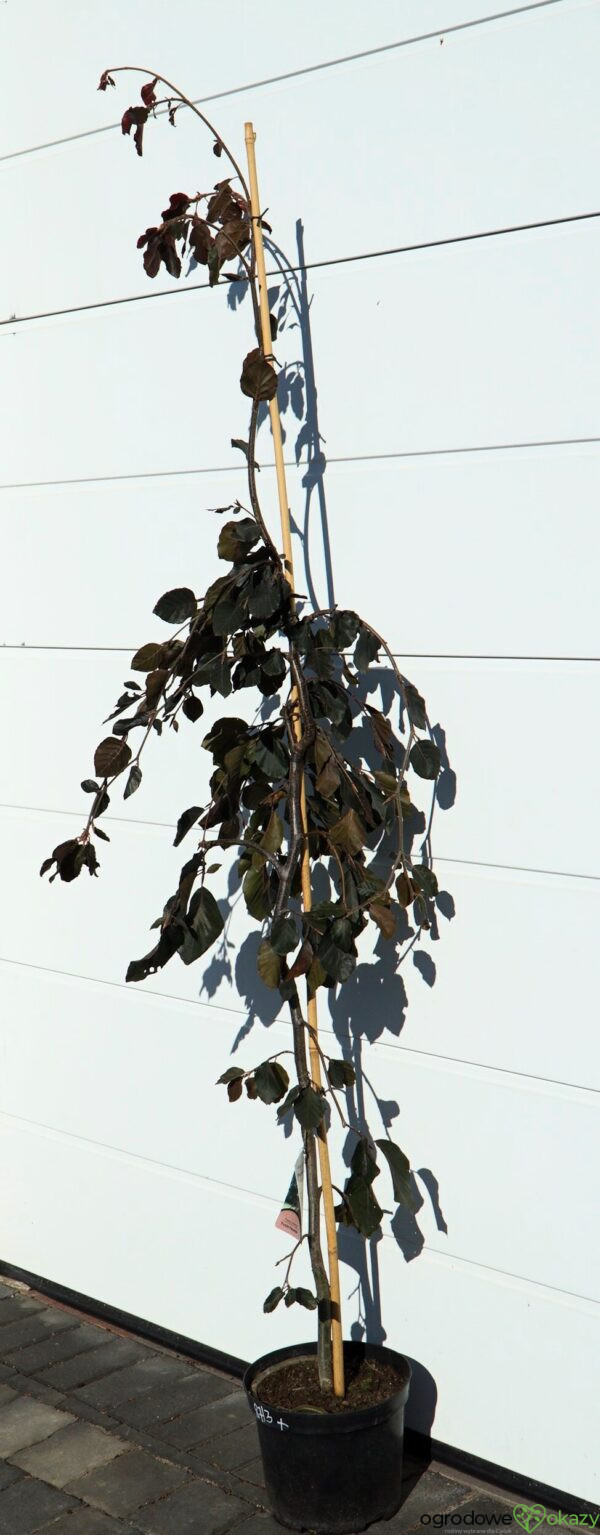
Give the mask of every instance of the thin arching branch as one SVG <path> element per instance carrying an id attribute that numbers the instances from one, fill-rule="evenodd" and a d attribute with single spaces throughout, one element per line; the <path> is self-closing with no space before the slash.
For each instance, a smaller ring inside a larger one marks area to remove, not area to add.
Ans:
<path id="1" fill-rule="evenodd" d="M 202 121 L 214 138 L 217 143 L 221 144 L 222 149 L 239 179 L 249 206 L 250 202 L 250 194 L 246 179 L 235 157 L 213 125 L 200 108 L 175 85 L 160 73 L 140 66 L 118 66 L 110 68 L 103 72 L 103 77 L 111 77 L 117 73 L 126 72 L 136 72 L 164 85 L 174 98 L 187 107 Z"/>

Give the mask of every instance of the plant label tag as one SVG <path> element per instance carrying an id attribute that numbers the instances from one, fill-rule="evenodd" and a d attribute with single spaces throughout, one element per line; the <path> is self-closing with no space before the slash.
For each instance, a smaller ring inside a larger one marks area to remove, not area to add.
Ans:
<path id="1" fill-rule="evenodd" d="M 297 1159 L 288 1190 L 283 1205 L 275 1223 L 276 1228 L 281 1230 L 299 1242 L 302 1234 L 302 1213 L 304 1190 L 304 1151 L 301 1151 Z"/>

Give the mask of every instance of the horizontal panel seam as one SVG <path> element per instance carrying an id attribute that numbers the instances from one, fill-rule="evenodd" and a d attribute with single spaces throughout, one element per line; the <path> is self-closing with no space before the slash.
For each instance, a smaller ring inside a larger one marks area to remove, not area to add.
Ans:
<path id="1" fill-rule="evenodd" d="M 395 51 L 446 36 L 471 30 L 484 25 L 547 8 L 563 0 L 533 0 L 533 2 L 431 31 L 334 58 L 227 89 L 194 100 L 194 105 L 200 106 L 250 91 L 260 89 L 283 82 Z M 115 131 L 121 126 L 118 122 L 63 137 L 59 139 L 16 151 L 0 157 L 0 162 L 18 158 L 86 138 Z"/>
<path id="2" fill-rule="evenodd" d="M 600 880 L 600 875 L 563 870 L 559 870 L 499 863 L 488 860 L 476 860 L 447 855 L 433 854 L 433 862 L 469 866 L 486 869 L 570 879 L 579 879 L 596 883 Z M 18 814 L 28 814 L 77 818 L 81 818 L 83 811 L 39 806 L 31 806 L 7 802 L 0 802 L 0 811 L 14 811 Z M 134 817 L 104 815 L 103 822 L 118 826 L 145 827 L 175 831 L 176 821 L 166 822 Z"/>
<path id="3" fill-rule="evenodd" d="M 22 961 L 0 955 L 0 965 L 5 964 L 22 970 L 37 972 L 96 986 L 116 988 L 131 997 L 143 998 L 147 995 L 166 1003 L 173 1002 L 184 1007 L 202 1007 L 218 1013 L 223 1013 L 234 1019 L 247 1016 L 247 1010 L 237 1010 L 231 1006 L 226 1007 L 201 998 L 195 999 L 183 998 L 148 987 L 134 992 L 127 983 L 88 976 L 26 961 Z M 587 1085 L 546 1078 L 514 1069 L 444 1055 L 438 1052 L 424 1051 L 390 1040 L 381 1040 L 383 1046 L 408 1056 L 413 1055 L 422 1057 L 427 1060 L 442 1061 L 454 1066 L 466 1066 L 472 1069 L 533 1082 L 542 1086 L 555 1086 L 578 1092 L 599 1095 L 600 1089 Z M 333 1027 L 322 1021 L 321 1028 L 323 1033 L 333 1035 Z M 274 1021 L 274 1026 L 285 1026 L 285 1020 L 278 1017 Z"/>
<path id="4" fill-rule="evenodd" d="M 404 651 L 392 653 L 397 659 L 445 661 L 451 660 L 495 662 L 550 663 L 586 664 L 595 665 L 600 661 L 600 656 L 582 655 L 546 655 L 462 652 L 458 653 L 424 652 L 412 653 Z M 37 652 L 76 654 L 82 653 L 131 655 L 137 648 L 135 644 L 126 646 L 64 644 L 36 644 L 22 641 L 18 643 L 4 642 L 0 643 L 0 651 Z"/>
<path id="5" fill-rule="evenodd" d="M 533 1280 L 527 1276 L 515 1274 L 511 1271 L 504 1270 L 476 1259 L 471 1259 L 459 1254 L 452 1254 L 425 1242 L 423 1251 L 435 1256 L 482 1270 L 488 1273 L 513 1280 L 569 1299 L 579 1300 L 597 1307 L 600 1303 L 597 1297 L 583 1295 L 578 1292 L 572 1292 L 544 1281 Z M 389 1232 L 383 1235 L 389 1237 Z"/>
<path id="6" fill-rule="evenodd" d="M 592 210 L 583 213 L 564 215 L 457 235 L 409 243 L 404 245 L 322 259 L 299 265 L 281 265 L 268 271 L 267 277 L 281 277 L 291 274 L 305 273 L 389 257 L 442 250 L 461 245 L 530 232 L 593 221 L 600 218 L 600 210 Z M 209 293 L 211 286 L 208 282 L 186 283 L 181 286 L 124 296 L 23 315 L 14 314 L 0 322 L 0 329 L 24 325 L 44 320 L 97 311 L 109 308 L 159 300 L 201 291 Z M 213 286 L 229 286 L 222 279 Z M 11 328 L 9 334 L 17 334 Z"/>
<path id="7" fill-rule="evenodd" d="M 516 452 L 534 449 L 595 445 L 600 444 L 600 435 L 555 439 L 539 439 L 519 442 L 439 447 L 426 449 L 412 449 L 364 454 L 329 456 L 323 469 L 335 464 L 353 464 L 474 454 L 491 454 L 497 452 Z M 136 480 L 163 479 L 202 475 L 240 474 L 239 465 L 231 464 L 197 468 L 130 472 L 108 475 L 96 475 L 49 479 L 36 481 L 0 483 L 0 491 L 46 488 L 75 485 L 115 483 Z M 285 460 L 286 468 L 293 470 L 310 468 L 307 460 Z M 262 471 L 275 469 L 274 463 L 266 462 L 261 465 Z"/>
<path id="8" fill-rule="evenodd" d="M 178 1174 L 207 1186 L 225 1190 L 232 1195 L 240 1194 L 278 1208 L 279 1200 L 258 1190 L 216 1179 L 212 1176 L 172 1164 L 120 1147 L 34 1120 L 30 1120 L 23 1116 L 15 1115 L 0 1109 L 2 1116 L 30 1129 L 49 1133 L 59 1139 L 71 1141 L 103 1151 L 118 1159 L 134 1161 L 162 1172 Z M 559 1286 L 501 1269 L 489 1264 L 454 1253 L 449 1253 L 424 1241 L 423 1251 L 445 1261 L 462 1263 L 517 1282 L 570 1299 L 580 1300 L 587 1304 L 597 1304 L 596 1298 L 567 1290 Z M 383 1235 L 387 1240 L 396 1242 L 392 1232 L 384 1231 Z"/>
<path id="9" fill-rule="evenodd" d="M 597 883 L 600 878 L 599 875 L 562 870 L 557 870 L 505 864 L 462 858 L 455 856 L 433 854 L 433 863 L 444 863 L 470 867 L 495 869 L 510 872 L 548 876 L 553 878 L 580 879 Z"/>

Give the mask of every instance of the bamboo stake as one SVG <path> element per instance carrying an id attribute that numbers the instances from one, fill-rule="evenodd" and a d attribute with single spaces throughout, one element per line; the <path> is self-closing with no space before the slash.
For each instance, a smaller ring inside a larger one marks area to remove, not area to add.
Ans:
<path id="1" fill-rule="evenodd" d="M 334 1395 L 344 1397 L 344 1371 L 337 1236 L 328 1145 L 325 1129 L 321 1125 L 317 1136 L 329 1265 L 329 1273 L 332 1310 L 332 1354 Z M 260 205 L 254 144 L 256 137 L 252 123 L 246 122 L 245 133 L 259 291 L 263 351 L 267 359 L 272 354 L 272 345 L 262 229 L 260 223 Z M 293 556 L 279 407 L 276 395 L 269 403 L 274 452 L 286 578 L 293 592 L 294 586 Z M 308 826 L 305 783 L 302 776 L 301 789 L 301 814 L 305 840 L 301 866 L 302 898 L 305 911 L 311 911 L 312 901 L 309 851 L 306 836 Z M 307 1013 L 309 1029 L 309 1052 L 312 1078 L 319 1088 L 322 1084 L 320 1060 L 317 1042 L 318 1016 L 316 996 L 308 996 Z M 298 707 L 292 713 L 294 733 L 299 740 L 302 729 Z M 297 690 L 292 688 L 292 704 L 297 703 Z"/>

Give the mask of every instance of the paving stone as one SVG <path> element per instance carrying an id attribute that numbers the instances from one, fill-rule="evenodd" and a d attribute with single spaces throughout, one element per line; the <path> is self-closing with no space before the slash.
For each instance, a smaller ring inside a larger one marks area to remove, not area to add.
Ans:
<path id="1" fill-rule="evenodd" d="M 190 1471 L 194 1477 L 217 1487 L 227 1494 L 232 1494 L 252 1507 L 265 1501 L 257 1493 L 256 1486 L 241 1481 L 239 1473 L 221 1469 L 205 1457 L 189 1450 L 181 1451 L 158 1442 L 155 1436 L 147 1436 L 147 1447 L 152 1454 L 164 1456 Z M 143 1430 L 137 1430 L 140 1437 L 140 1448 Z"/>
<path id="2" fill-rule="evenodd" d="M 135 1362 L 143 1352 L 143 1346 L 106 1333 L 105 1340 L 99 1346 L 73 1358 L 58 1363 L 40 1372 L 40 1380 L 63 1391 L 72 1390 L 104 1376 L 113 1371 L 120 1363 L 124 1365 Z"/>
<path id="3" fill-rule="evenodd" d="M 70 1482 L 67 1489 L 72 1494 L 110 1514 L 119 1515 L 132 1515 L 142 1507 L 163 1497 L 192 1479 L 185 1469 L 172 1463 L 168 1463 L 140 1449 L 130 1449 L 126 1455 L 99 1469 Z"/>
<path id="4" fill-rule="evenodd" d="M 15 1350 L 43 1340 L 55 1333 L 71 1326 L 71 1319 L 61 1312 L 50 1309 L 38 1308 L 34 1314 L 26 1314 L 10 1323 L 5 1323 L 0 1329 L 0 1356 L 4 1359 Z M 12 1304 L 9 1302 L 1 1302 L 0 1306 Z"/>
<path id="5" fill-rule="evenodd" d="M 378 1521 L 369 1527 L 369 1535 L 404 1535 L 416 1528 L 425 1529 L 420 1523 L 422 1513 L 427 1515 L 450 1513 L 463 1504 L 469 1495 L 469 1486 L 431 1471 L 426 1470 L 405 1482 L 406 1493 L 399 1511 L 390 1521 Z"/>
<path id="6" fill-rule="evenodd" d="M 9 1298 L 13 1297 L 15 1293 L 9 1286 L 4 1284 L 5 1283 L 0 1282 L 0 1299 Z"/>
<path id="7" fill-rule="evenodd" d="M 84 1421 L 91 1423 L 126 1438 L 129 1432 L 126 1425 L 116 1421 L 108 1411 L 101 1412 L 85 1403 L 80 1402 L 75 1394 L 71 1395 L 65 1392 L 60 1398 L 60 1403 L 65 1410 Z"/>
<path id="8" fill-rule="evenodd" d="M 40 1341 L 18 1349 L 5 1356 L 7 1363 L 13 1363 L 15 1368 L 26 1374 L 40 1372 L 57 1362 L 71 1358 L 84 1352 L 98 1347 L 105 1336 L 109 1340 L 114 1336 L 110 1333 L 103 1333 L 96 1327 L 86 1324 L 77 1324 L 71 1319 L 72 1326 L 54 1332 Z"/>
<path id="9" fill-rule="evenodd" d="M 15 1391 L 13 1387 L 7 1384 L 2 1384 L 0 1387 L 0 1407 L 5 1405 L 15 1397 Z"/>
<path id="10" fill-rule="evenodd" d="M 63 1488 L 77 1477 L 82 1477 L 124 1453 L 128 1448 L 125 1442 L 99 1428 L 86 1423 L 74 1422 L 54 1433 L 48 1438 L 16 1453 L 11 1457 L 14 1464 L 23 1470 L 59 1488 Z"/>
<path id="11" fill-rule="evenodd" d="M 21 1449 L 44 1439 L 72 1420 L 71 1415 L 27 1397 L 18 1398 L 0 1409 L 0 1455 L 8 1458 Z"/>
<path id="12" fill-rule="evenodd" d="M 30 1377 L 13 1370 L 6 1382 L 13 1392 L 21 1396 L 30 1396 L 37 1400 L 42 1401 L 50 1405 L 62 1406 L 64 1399 L 64 1395 L 52 1388 Z"/>
<path id="13" fill-rule="evenodd" d="M 77 1390 L 77 1398 L 99 1408 L 105 1407 L 109 1410 L 121 1402 L 134 1399 L 160 1385 L 165 1387 L 182 1381 L 190 1376 L 190 1363 L 165 1354 L 154 1354 L 147 1350 L 146 1357 L 133 1364 L 115 1371 L 98 1381 L 87 1384 Z"/>
<path id="14" fill-rule="evenodd" d="M 281 1535 L 282 1527 L 270 1513 L 257 1512 L 240 1524 L 235 1524 L 235 1535 Z"/>
<path id="15" fill-rule="evenodd" d="M 131 1535 L 131 1527 L 127 1526 L 98 1510 L 80 1507 L 71 1510 L 50 1524 L 44 1525 L 38 1535 L 126 1535 L 126 1530 Z"/>
<path id="16" fill-rule="evenodd" d="M 137 1531 L 142 1531 L 144 1535 L 200 1535 L 220 1535 L 231 1528 L 247 1510 L 247 1504 L 207 1483 L 194 1482 L 186 1487 L 171 1494 L 159 1502 L 149 1506 L 132 1516 L 131 1522 Z"/>
<path id="17" fill-rule="evenodd" d="M 68 1495 L 35 1479 L 24 1478 L 0 1494 L 0 1535 L 32 1535 L 73 1505 L 75 1501 Z"/>
<path id="18" fill-rule="evenodd" d="M 257 1426 L 255 1422 L 250 1421 L 246 1426 L 225 1436 L 219 1434 L 202 1446 L 203 1453 L 206 1457 L 225 1469 L 235 1469 L 256 1458 L 260 1452 Z"/>
<path id="19" fill-rule="evenodd" d="M 0 1492 L 18 1480 L 22 1478 L 23 1473 L 16 1467 L 14 1467 L 4 1460 L 0 1460 Z"/>
<path id="20" fill-rule="evenodd" d="M 248 1482 L 261 1489 L 265 1489 L 265 1480 L 262 1459 L 260 1455 L 255 1459 L 250 1461 L 237 1468 L 237 1474 L 243 1481 Z"/>
<path id="21" fill-rule="evenodd" d="M 27 1315 L 44 1309 L 42 1302 L 11 1292 L 10 1297 L 0 1301 L 0 1327 L 11 1323 Z"/>
<path id="22" fill-rule="evenodd" d="M 200 1369 L 194 1369 L 187 1378 L 163 1390 L 159 1389 L 148 1392 L 134 1402 L 123 1404 L 117 1414 L 133 1426 L 148 1427 L 180 1415 L 208 1402 L 231 1393 L 230 1382 Z"/>
<path id="23" fill-rule="evenodd" d="M 245 1394 L 239 1390 L 230 1395 L 204 1405 L 172 1421 L 161 1424 L 157 1432 L 166 1442 L 179 1448 L 194 1448 L 201 1445 L 218 1433 L 227 1435 L 234 1430 L 245 1426 L 250 1420 L 249 1410 Z"/>

